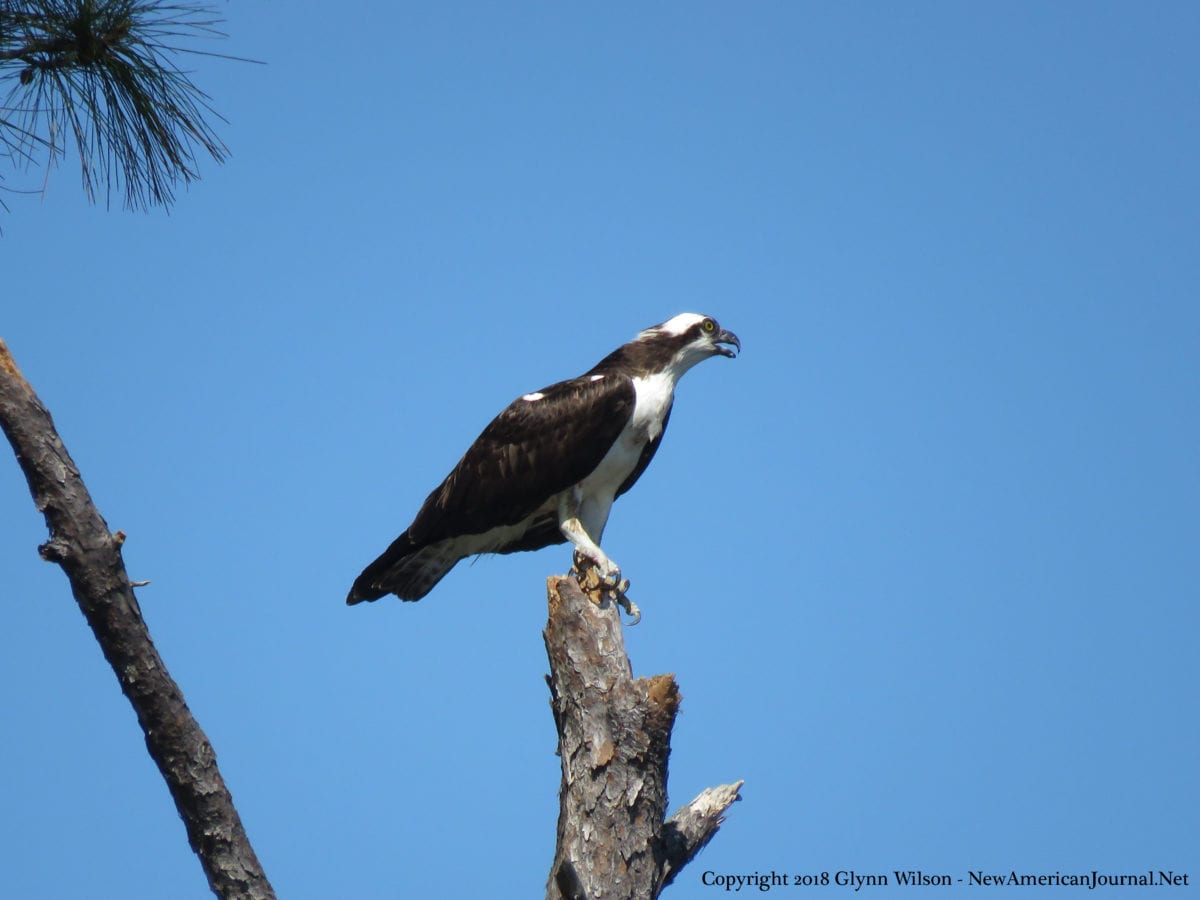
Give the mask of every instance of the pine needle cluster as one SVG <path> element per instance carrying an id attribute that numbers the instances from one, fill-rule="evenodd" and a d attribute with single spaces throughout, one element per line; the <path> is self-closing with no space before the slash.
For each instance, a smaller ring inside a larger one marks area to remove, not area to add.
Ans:
<path id="1" fill-rule="evenodd" d="M 0 0 L 0 79 L 13 82 L 0 110 L 0 150 L 20 165 L 36 164 L 44 152 L 50 165 L 62 158 L 72 143 L 79 156 L 84 190 L 93 203 L 101 192 L 107 204 L 119 192 L 127 208 L 138 209 L 171 205 L 177 187 L 198 179 L 197 156 L 205 153 L 220 163 L 229 153 L 207 120 L 219 117 L 207 97 L 174 62 L 183 54 L 215 55 L 187 46 L 198 38 L 223 37 L 212 9 L 206 5 L 135 0 Z"/>

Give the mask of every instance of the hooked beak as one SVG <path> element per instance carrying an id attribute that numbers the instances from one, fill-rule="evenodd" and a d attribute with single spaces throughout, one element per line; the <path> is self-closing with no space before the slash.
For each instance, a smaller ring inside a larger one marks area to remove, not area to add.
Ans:
<path id="1" fill-rule="evenodd" d="M 713 340 L 716 351 L 721 355 L 731 358 L 735 358 L 737 354 L 731 349 L 718 345 L 725 344 L 732 344 L 740 353 L 741 347 L 740 341 L 734 333 L 723 328 Z"/>

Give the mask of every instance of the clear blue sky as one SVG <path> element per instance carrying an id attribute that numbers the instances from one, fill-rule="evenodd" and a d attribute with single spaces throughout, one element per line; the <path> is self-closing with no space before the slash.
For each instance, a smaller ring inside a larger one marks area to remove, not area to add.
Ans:
<path id="1" fill-rule="evenodd" d="M 667 896 L 710 897 L 702 872 L 1056 871 L 1173 869 L 1200 880 L 1196 705 L 1200 516 L 1200 11 L 1190 3 L 340 4 L 221 3 L 232 39 L 212 49 L 262 59 L 267 67 L 195 59 L 195 76 L 227 119 L 228 165 L 209 164 L 168 216 L 85 205 L 73 161 L 51 173 L 44 200 L 7 197 L 0 332 L 50 409 L 110 527 L 127 532 L 126 559 L 156 642 L 213 743 L 258 852 L 282 898 L 539 897 L 552 855 L 559 774 L 544 676 L 544 578 L 570 565 L 566 548 L 463 564 L 421 604 L 342 605 L 350 580 L 397 534 L 487 420 L 515 396 L 580 372 L 642 328 L 686 309 L 712 314 L 743 338 L 742 358 L 707 362 L 683 379 L 663 449 L 637 489 L 617 504 L 605 540 L 646 616 L 626 637 L 636 673 L 676 672 L 685 696 L 671 761 L 672 808 L 710 785 L 745 778 L 744 801 Z M 35 555 L 46 533 L 15 463 L 0 456 L 0 584 L 7 648 L 0 658 L 1 766 L 7 774 L 0 843 L 7 897 L 184 899 L 210 896 L 170 800 L 61 572 Z M 7 169 L 10 188 L 44 180 Z"/>

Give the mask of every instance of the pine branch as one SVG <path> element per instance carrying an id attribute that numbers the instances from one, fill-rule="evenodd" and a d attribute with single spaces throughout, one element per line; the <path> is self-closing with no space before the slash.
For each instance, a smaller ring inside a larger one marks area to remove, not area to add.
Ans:
<path id="1" fill-rule="evenodd" d="M 121 556 L 122 532 L 110 533 L 59 436 L 49 414 L 19 370 L 6 345 L 0 339 L 0 424 L 26 477 L 36 506 L 44 514 L 51 536 L 38 550 L 43 558 L 63 567 L 77 602 L 136 713 L 150 753 L 166 782 L 186 827 L 190 845 L 198 856 L 214 892 L 218 897 L 273 900 L 275 896 L 251 846 L 217 766 L 216 755 L 155 648 L 137 602 Z"/>
<path id="2" fill-rule="evenodd" d="M 79 154 L 84 191 L 93 202 L 102 187 L 109 203 L 114 190 L 122 191 L 127 209 L 171 205 L 178 185 L 187 185 L 199 177 L 196 158 L 201 152 L 222 163 L 229 153 L 206 119 L 218 117 L 207 97 L 172 60 L 179 54 L 199 52 L 181 45 L 200 37 L 224 37 L 216 28 L 220 21 L 207 5 L 162 3 L 151 0 L 0 0 L 0 76 L 17 76 L 0 116 L 0 138 L 14 158 L 29 163 L 38 147 L 48 151 L 51 163 L 64 154 L 69 136 Z"/>

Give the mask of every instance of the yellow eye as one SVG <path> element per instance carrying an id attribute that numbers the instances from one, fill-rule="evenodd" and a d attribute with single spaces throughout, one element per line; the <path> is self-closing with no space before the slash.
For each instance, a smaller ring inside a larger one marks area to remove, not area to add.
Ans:
<path id="1" fill-rule="evenodd" d="M 711 333 L 715 331 L 717 326 L 714 320 L 710 318 L 705 318 L 701 324 L 702 330 L 706 333 Z"/>

